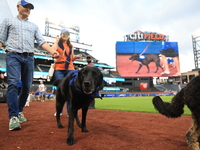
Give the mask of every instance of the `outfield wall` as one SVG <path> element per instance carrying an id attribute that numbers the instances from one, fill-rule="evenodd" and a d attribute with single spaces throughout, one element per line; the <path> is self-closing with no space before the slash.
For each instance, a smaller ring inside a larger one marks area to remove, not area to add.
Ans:
<path id="1" fill-rule="evenodd" d="M 137 93 L 100 93 L 102 97 L 135 97 L 150 96 L 172 96 L 176 94 L 176 92 L 147 92 L 141 93 L 143 92 L 139 92 Z"/>
<path id="2" fill-rule="evenodd" d="M 143 92 L 133 93 L 102 93 L 101 91 L 100 96 L 103 97 L 135 97 L 150 96 L 173 96 L 178 92 L 147 92 L 141 93 Z M 46 93 L 45 97 L 47 98 L 49 95 L 49 98 L 53 98 L 53 94 L 51 93 Z M 39 94 L 35 94 L 35 98 L 37 95 Z M 32 94 L 34 94 L 33 92 Z"/>

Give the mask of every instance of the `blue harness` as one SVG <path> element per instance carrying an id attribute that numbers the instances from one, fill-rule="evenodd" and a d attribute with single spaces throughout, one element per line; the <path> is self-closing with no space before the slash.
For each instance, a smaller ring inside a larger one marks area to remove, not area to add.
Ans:
<path id="1" fill-rule="evenodd" d="M 80 89 L 76 87 L 76 90 L 80 92 L 80 93 L 90 97 L 93 98 L 98 98 L 102 99 L 102 98 L 99 94 L 99 87 L 96 88 L 95 93 L 91 94 L 87 94 L 83 93 Z M 69 83 L 69 84 L 71 87 L 73 83 L 76 79 L 78 75 L 78 70 L 74 70 L 74 72 L 71 79 Z"/>
<path id="2" fill-rule="evenodd" d="M 147 57 L 144 55 L 140 55 L 139 59 L 137 60 L 140 61 L 141 61 L 145 59 Z"/>

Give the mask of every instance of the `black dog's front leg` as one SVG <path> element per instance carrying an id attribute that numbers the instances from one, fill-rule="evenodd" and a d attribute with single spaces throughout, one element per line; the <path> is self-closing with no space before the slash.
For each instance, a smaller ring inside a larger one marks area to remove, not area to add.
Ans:
<path id="1" fill-rule="evenodd" d="M 56 116 L 57 124 L 58 128 L 64 128 L 64 127 L 61 122 L 60 118 L 60 114 L 63 108 L 65 101 L 65 99 L 64 101 L 60 95 L 59 94 L 56 98 Z"/>
<path id="2" fill-rule="evenodd" d="M 141 61 L 139 64 L 139 68 L 138 69 L 135 73 L 138 73 L 142 66 Z"/>
<path id="3" fill-rule="evenodd" d="M 148 73 L 150 72 L 149 66 L 147 64 L 146 66 L 148 70 L 147 74 Z"/>
<path id="4" fill-rule="evenodd" d="M 85 108 L 82 108 L 82 132 L 89 132 L 86 127 L 86 119 L 88 108 L 89 107 Z"/>
<path id="5" fill-rule="evenodd" d="M 68 124 L 68 137 L 66 143 L 69 145 L 73 145 L 75 143 L 74 138 L 74 119 L 77 114 L 77 110 L 73 110 L 71 106 L 70 109 Z"/>

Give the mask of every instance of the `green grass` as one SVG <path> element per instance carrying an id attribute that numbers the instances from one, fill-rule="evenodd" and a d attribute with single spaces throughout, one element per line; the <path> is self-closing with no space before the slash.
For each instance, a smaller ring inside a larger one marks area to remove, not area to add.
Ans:
<path id="1" fill-rule="evenodd" d="M 153 97 L 149 96 L 151 97 L 116 97 L 110 98 L 112 97 L 100 99 L 95 99 L 95 107 L 98 109 L 115 110 L 129 111 L 138 112 L 159 113 L 156 111 L 152 103 L 152 99 Z M 170 102 L 173 96 L 161 96 L 161 97 L 163 100 L 164 101 Z M 188 109 L 186 105 L 184 108 L 184 115 L 191 115 L 191 113 L 189 109 Z"/>

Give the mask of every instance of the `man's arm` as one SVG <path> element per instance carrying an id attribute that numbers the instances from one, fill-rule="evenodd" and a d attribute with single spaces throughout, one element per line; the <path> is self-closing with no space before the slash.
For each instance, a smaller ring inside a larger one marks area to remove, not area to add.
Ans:
<path id="1" fill-rule="evenodd" d="M 8 19 L 4 19 L 2 23 L 0 25 L 0 48 L 1 50 L 3 45 L 4 47 L 4 45 L 7 40 L 8 35 L 9 31 Z"/>
<path id="2" fill-rule="evenodd" d="M 41 34 L 39 29 L 37 25 L 36 27 L 35 40 L 36 40 L 39 46 L 40 46 L 45 50 L 52 54 L 52 57 L 55 58 L 59 57 L 59 53 L 56 51 L 56 47 L 55 46 L 51 47 L 50 46 L 47 42 L 45 42 L 44 38 L 42 36 L 42 34 Z"/>
<path id="3" fill-rule="evenodd" d="M 52 47 L 51 48 L 49 44 L 45 42 L 46 43 L 44 43 L 40 46 L 45 50 L 52 54 L 52 57 L 55 58 L 59 57 L 59 53 L 56 51 L 57 50 Z"/>

